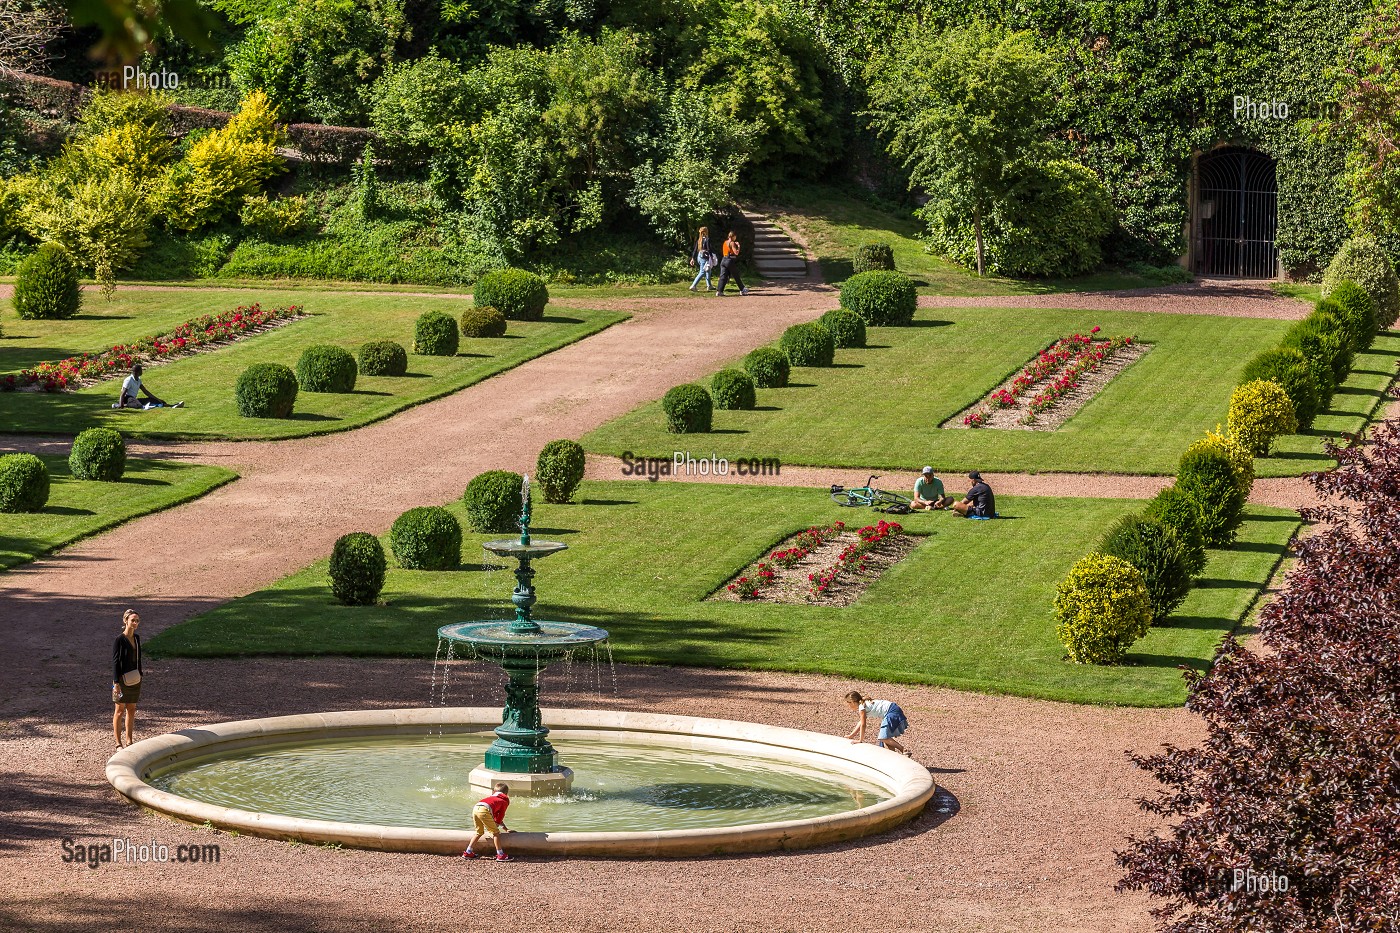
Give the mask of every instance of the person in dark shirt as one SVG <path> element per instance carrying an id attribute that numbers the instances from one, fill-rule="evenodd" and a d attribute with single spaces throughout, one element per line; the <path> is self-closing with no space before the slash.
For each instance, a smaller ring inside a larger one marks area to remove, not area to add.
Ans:
<path id="1" fill-rule="evenodd" d="M 990 519 L 996 516 L 994 492 L 982 478 L 980 472 L 974 470 L 967 475 L 974 482 L 963 501 L 953 503 L 953 510 L 962 517 L 978 519 Z"/>
<path id="2" fill-rule="evenodd" d="M 142 674 L 141 665 L 141 645 L 137 629 L 140 623 L 140 615 L 133 610 L 127 609 L 123 615 L 123 632 L 116 638 L 113 650 L 113 670 L 112 697 L 114 704 L 113 728 L 117 747 L 122 748 L 122 729 L 125 725 L 126 745 L 133 744 L 137 702 L 140 695 Z"/>

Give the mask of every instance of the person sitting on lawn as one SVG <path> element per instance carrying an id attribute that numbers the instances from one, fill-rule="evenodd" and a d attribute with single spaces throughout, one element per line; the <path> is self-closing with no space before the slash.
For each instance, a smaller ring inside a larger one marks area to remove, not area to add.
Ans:
<path id="1" fill-rule="evenodd" d="M 947 496 L 942 481 L 934 475 L 932 466 L 925 466 L 922 471 L 914 486 L 914 495 L 911 508 L 917 510 L 941 510 L 947 508 L 953 501 L 952 497 Z"/>
<path id="2" fill-rule="evenodd" d="M 123 381 L 119 401 L 113 408 L 133 408 L 140 409 L 156 407 L 167 407 L 178 408 L 183 406 L 183 401 L 169 404 L 155 396 L 143 385 L 141 377 L 144 370 L 139 362 L 132 366 L 130 375 Z M 147 402 L 141 402 L 139 396 L 144 393 Z"/>
<path id="3" fill-rule="evenodd" d="M 968 474 L 973 483 L 964 500 L 953 504 L 954 511 L 962 517 L 986 520 L 996 516 L 994 493 L 990 487 L 982 478 L 980 472 L 974 470 Z"/>

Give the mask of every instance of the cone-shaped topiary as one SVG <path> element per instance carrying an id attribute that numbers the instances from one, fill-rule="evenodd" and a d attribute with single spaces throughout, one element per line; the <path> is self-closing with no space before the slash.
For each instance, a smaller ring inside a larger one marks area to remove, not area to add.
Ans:
<path id="1" fill-rule="evenodd" d="M 852 262 L 853 275 L 871 271 L 892 271 L 896 269 L 892 248 L 888 243 L 879 242 L 860 246 L 855 252 Z"/>
<path id="2" fill-rule="evenodd" d="M 791 364 L 787 355 L 783 350 L 773 347 L 759 347 L 748 354 L 744 361 L 744 368 L 754 380 L 758 388 L 779 388 L 788 386 Z"/>
<path id="3" fill-rule="evenodd" d="M 585 472 L 586 461 L 584 448 L 573 440 L 562 439 L 550 442 L 541 451 L 537 459 L 535 479 L 542 488 L 546 502 L 559 504 L 571 502 Z"/>
<path id="4" fill-rule="evenodd" d="M 1377 320 L 1375 302 L 1365 290 L 1351 280 L 1344 280 L 1333 289 L 1327 300 L 1335 305 L 1352 334 L 1354 347 L 1359 352 L 1370 347 L 1379 328 Z"/>
<path id="5" fill-rule="evenodd" d="M 463 498 L 468 524 L 472 531 L 480 533 L 506 533 L 519 530 L 518 524 L 522 508 L 522 475 L 510 471 L 492 470 L 480 474 L 471 480 L 464 491 Z"/>
<path id="6" fill-rule="evenodd" d="M 354 390 L 358 369 L 355 359 L 350 353 L 341 347 L 330 345 L 308 346 L 303 352 L 296 366 L 296 374 L 300 388 L 304 391 L 322 393 L 348 393 Z"/>
<path id="7" fill-rule="evenodd" d="M 95 427 L 84 430 L 75 437 L 70 451 L 69 464 L 71 474 L 77 479 L 86 480 L 114 482 L 122 479 L 126 461 L 126 450 L 123 438 L 118 431 L 109 428 Z"/>
<path id="8" fill-rule="evenodd" d="M 667 421 L 667 430 L 672 433 L 702 433 L 710 431 L 712 425 L 713 403 L 711 396 L 702 386 L 694 384 L 685 384 L 669 389 L 662 400 L 662 408 Z"/>
<path id="9" fill-rule="evenodd" d="M 917 291 L 913 282 L 902 272 L 877 270 L 857 274 L 844 281 L 840 291 L 840 306 L 857 314 L 869 326 L 902 326 L 911 323 L 917 308 Z"/>
<path id="10" fill-rule="evenodd" d="M 235 386 L 235 399 L 240 415 L 253 418 L 287 418 L 291 416 L 298 390 L 298 383 L 295 375 L 290 368 L 278 363 L 258 363 L 248 367 L 240 376 Z"/>
<path id="11" fill-rule="evenodd" d="M 392 525 L 389 536 L 390 546 L 399 565 L 404 569 L 440 571 L 457 569 L 461 564 L 462 530 L 455 517 L 447 509 L 437 506 L 411 508 L 400 515 Z"/>
<path id="12" fill-rule="evenodd" d="M 867 338 L 865 322 L 853 312 L 841 309 L 825 312 L 818 322 L 831 331 L 836 348 L 865 347 Z"/>
<path id="13" fill-rule="evenodd" d="M 378 538 L 366 532 L 353 532 L 340 537 L 334 544 L 329 567 L 332 595 L 341 603 L 347 605 L 372 605 L 382 590 L 385 580 L 387 563 L 384 550 Z"/>
<path id="14" fill-rule="evenodd" d="M 1400 284 L 1390 257 L 1374 237 L 1360 236 L 1347 241 L 1329 264 L 1323 278 L 1321 291 L 1322 297 L 1329 297 L 1342 281 L 1352 281 L 1365 290 L 1375 303 L 1378 328 L 1384 329 L 1393 325 L 1400 313 Z"/>
<path id="15" fill-rule="evenodd" d="M 1057 635 L 1068 651 L 1069 659 L 1077 663 L 1110 664 L 1118 662 L 1132 644 L 1148 633 L 1152 619 L 1152 608 L 1142 573 L 1130 563 L 1120 558 L 1092 551 L 1073 566 L 1065 579 L 1058 585 L 1054 608 Z"/>
<path id="16" fill-rule="evenodd" d="M 46 465 L 36 455 L 25 453 L 0 454 L 0 513 L 32 513 L 41 511 L 49 499 L 50 479 Z"/>
<path id="17" fill-rule="evenodd" d="M 419 316 L 415 324 L 414 353 L 418 355 L 439 356 L 456 356 L 459 346 L 459 334 L 457 322 L 449 315 L 440 311 L 428 311 Z"/>
<path id="18" fill-rule="evenodd" d="M 1229 433 L 1256 456 L 1267 456 L 1275 439 L 1280 436 L 1294 433 L 1299 429 L 1292 402 L 1279 384 L 1265 380 L 1255 380 L 1236 387 L 1231 396 L 1227 425 Z"/>
<path id="19" fill-rule="evenodd" d="M 467 338 L 496 338 L 504 336 L 507 330 L 507 320 L 504 314 L 490 305 L 465 309 L 459 319 L 461 335 Z"/>
<path id="20" fill-rule="evenodd" d="M 57 243 L 44 243 L 18 266 L 13 298 L 17 314 L 23 319 L 65 319 L 73 317 L 80 310 L 82 298 L 76 266 L 67 250 Z"/>
<path id="21" fill-rule="evenodd" d="M 1218 449 L 1210 446 L 1200 446 L 1198 441 L 1183 457 L 1179 466 L 1176 483 L 1177 487 L 1191 499 L 1196 507 L 1201 532 L 1207 546 L 1222 547 L 1232 542 L 1239 524 L 1245 499 L 1241 492 L 1236 472 L 1228 457 Z"/>
<path id="22" fill-rule="evenodd" d="M 784 332 L 779 341 L 779 345 L 794 366 L 823 367 L 830 367 L 834 360 L 835 342 L 830 331 L 824 325 L 814 322 L 794 325 Z"/>
<path id="23" fill-rule="evenodd" d="M 1122 519 L 1106 533 L 1097 550 L 1102 553 L 1127 560 L 1142 574 L 1152 608 L 1152 624 L 1161 624 L 1185 601 L 1191 589 L 1192 577 L 1189 568 L 1191 562 L 1186 546 L 1170 526 L 1155 520 L 1138 516 L 1129 516 Z"/>
<path id="24" fill-rule="evenodd" d="M 1183 557 L 1187 571 L 1194 577 L 1204 572 L 1207 560 L 1205 541 L 1201 531 L 1199 511 L 1194 501 L 1177 487 L 1173 486 L 1162 490 L 1148 503 L 1143 517 L 1163 523 L 1174 531 L 1183 548 Z"/>
<path id="25" fill-rule="evenodd" d="M 549 299 L 547 285 L 541 277 L 525 270 L 509 268 L 488 272 L 477 281 L 473 289 L 473 302 L 478 307 L 494 307 L 509 320 L 526 321 L 537 321 L 543 319 L 543 313 Z"/>
<path id="26" fill-rule="evenodd" d="M 391 341 L 375 341 L 363 345 L 359 352 L 359 374 L 367 376 L 379 376 L 396 377 L 405 375 L 407 370 L 407 351 L 401 344 Z"/>
<path id="27" fill-rule="evenodd" d="M 712 378 L 710 387 L 715 407 L 722 410 L 753 410 L 756 405 L 756 385 L 754 379 L 745 371 L 730 368 L 719 371 Z"/>
<path id="28" fill-rule="evenodd" d="M 1297 349 L 1281 347 L 1260 352 L 1247 364 L 1241 377 L 1241 383 L 1259 380 L 1271 381 L 1281 386 L 1292 401 L 1300 429 L 1304 430 L 1310 427 L 1318 409 L 1318 386 L 1308 366 L 1306 358 Z"/>

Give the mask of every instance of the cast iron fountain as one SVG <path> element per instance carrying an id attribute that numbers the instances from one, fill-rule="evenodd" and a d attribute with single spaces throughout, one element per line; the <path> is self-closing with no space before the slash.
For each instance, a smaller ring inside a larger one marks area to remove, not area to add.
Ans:
<path id="1" fill-rule="evenodd" d="M 528 475 L 523 478 L 519 539 L 490 540 L 482 546 L 495 555 L 517 559 L 516 584 L 512 596 L 515 619 L 455 623 L 438 629 L 439 638 L 468 646 L 475 657 L 500 665 L 506 676 L 506 702 L 495 739 L 486 752 L 484 764 L 471 771 L 471 785 L 487 788 L 497 780 L 506 780 L 515 794 L 550 795 L 566 791 L 573 780 L 570 768 L 560 766 L 540 714 L 538 676 L 547 665 L 580 649 L 607 640 L 608 631 L 587 625 L 535 620 L 532 612 L 536 599 L 531 561 L 564 550 L 568 545 L 553 541 L 533 541 L 530 534 L 530 496 Z"/>

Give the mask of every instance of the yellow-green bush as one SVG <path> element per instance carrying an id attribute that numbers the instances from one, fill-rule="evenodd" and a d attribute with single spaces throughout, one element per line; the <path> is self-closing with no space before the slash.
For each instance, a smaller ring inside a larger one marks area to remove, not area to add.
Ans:
<path id="1" fill-rule="evenodd" d="M 1251 492 L 1255 476 L 1254 457 L 1249 448 L 1236 437 L 1221 431 L 1221 426 L 1217 425 L 1215 431 L 1207 431 L 1205 436 L 1188 447 L 1185 455 L 1190 455 L 1199 451 L 1210 450 L 1218 452 L 1228 460 L 1242 499 L 1247 499 Z"/>
<path id="2" fill-rule="evenodd" d="M 1132 644 L 1148 633 L 1152 618 L 1152 608 L 1144 578 L 1140 571 L 1126 560 L 1092 551 L 1076 563 L 1058 587 L 1054 607 L 1057 635 L 1066 648 L 1070 659 L 1077 663 L 1110 664 L 1118 662 Z"/>
<path id="3" fill-rule="evenodd" d="M 239 209 L 246 198 L 259 192 L 263 184 L 282 167 L 282 160 L 274 151 L 279 140 L 275 108 L 264 93 L 257 91 L 248 96 L 226 126 L 201 137 L 190 146 L 185 158 L 174 166 L 164 180 L 159 197 L 161 211 L 172 226 L 185 230 L 193 230 L 214 222 Z"/>
<path id="4" fill-rule="evenodd" d="M 174 147 L 163 128 L 146 124 L 133 122 L 114 127 L 84 143 L 95 158 L 107 164 L 113 170 L 123 172 L 139 183 L 152 183 L 162 175 L 173 158 Z"/>
<path id="5" fill-rule="evenodd" d="M 256 194 L 245 199 L 239 213 L 240 223 L 249 230 L 265 237 L 278 237 L 294 233 L 305 225 L 307 220 L 307 207 L 304 195 L 270 200 L 265 194 Z"/>
<path id="6" fill-rule="evenodd" d="M 1268 456 L 1275 437 L 1298 432 L 1298 423 L 1293 404 L 1282 387 L 1275 382 L 1264 380 L 1255 380 L 1236 387 L 1231 396 L 1227 422 L 1228 433 L 1255 456 Z"/>

